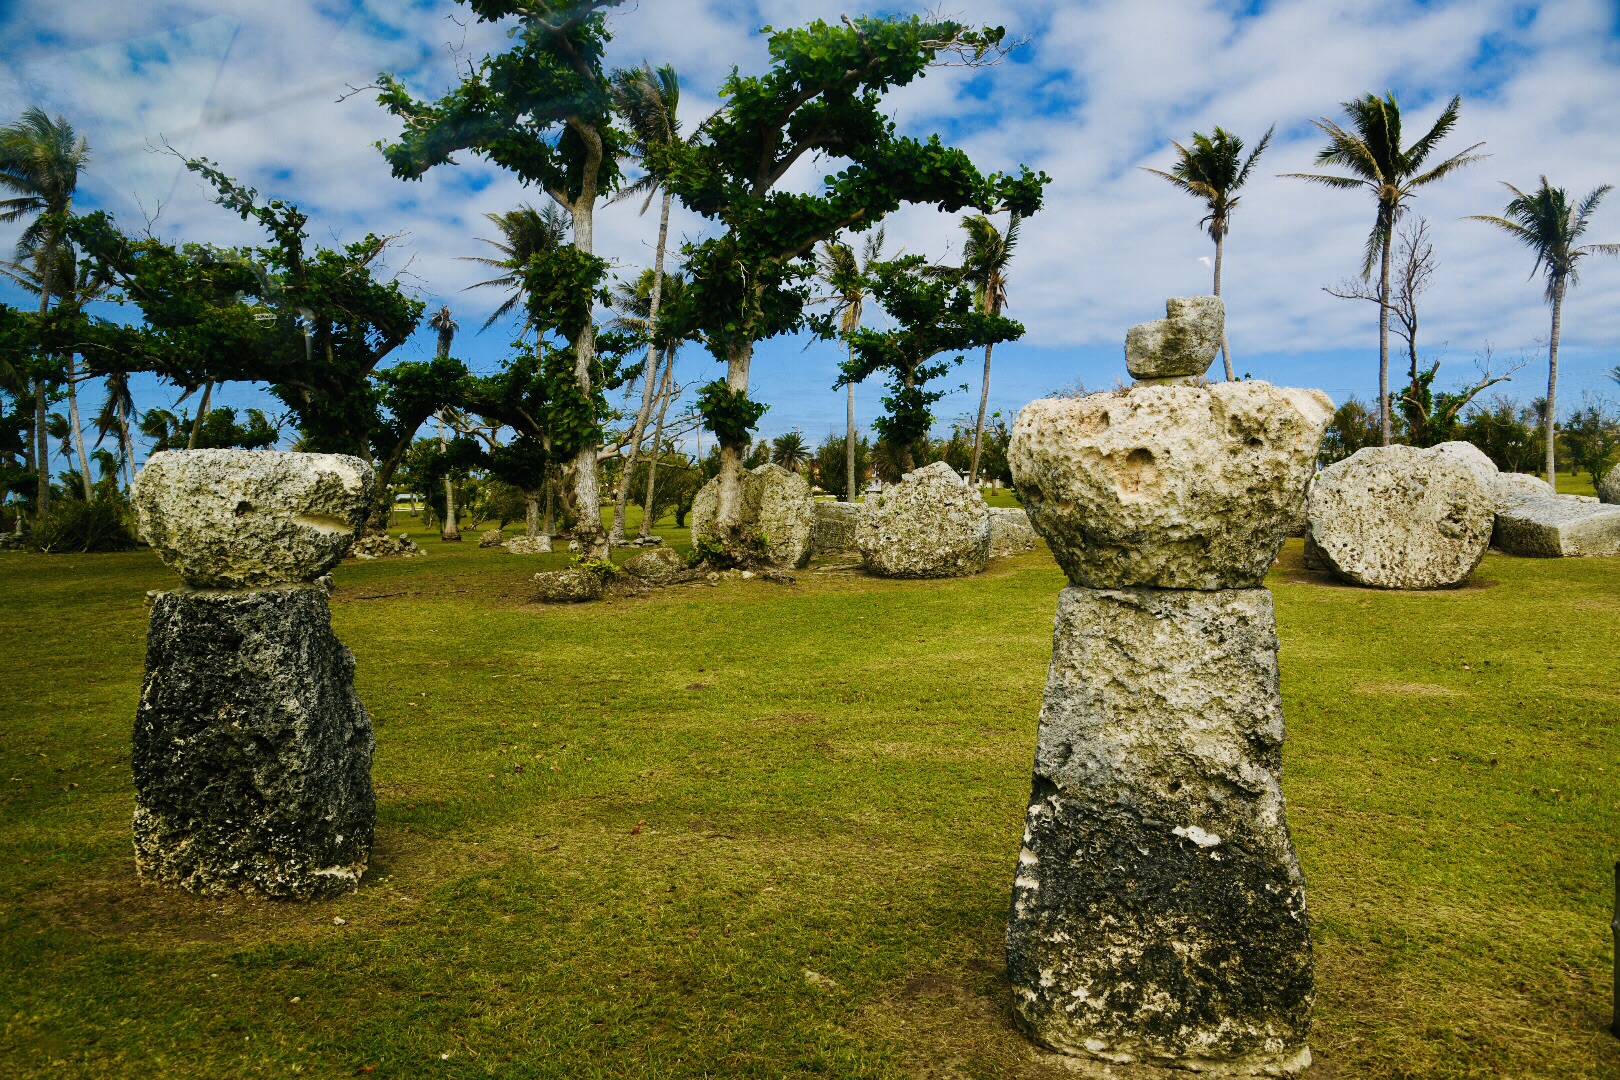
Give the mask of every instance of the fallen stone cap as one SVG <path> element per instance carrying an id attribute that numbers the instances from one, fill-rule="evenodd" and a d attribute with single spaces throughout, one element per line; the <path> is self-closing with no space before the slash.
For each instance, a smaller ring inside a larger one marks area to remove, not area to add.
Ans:
<path id="1" fill-rule="evenodd" d="M 1126 366 L 1133 378 L 1146 381 L 1166 379 L 1184 380 L 1202 376 L 1208 369 L 1222 343 L 1224 332 L 1224 303 L 1217 295 L 1167 299 L 1166 304 L 1167 318 L 1133 326 L 1126 335 Z"/>

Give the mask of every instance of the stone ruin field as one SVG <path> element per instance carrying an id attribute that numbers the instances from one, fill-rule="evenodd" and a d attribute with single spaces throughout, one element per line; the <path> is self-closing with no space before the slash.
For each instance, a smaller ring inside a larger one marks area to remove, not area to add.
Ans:
<path id="1" fill-rule="evenodd" d="M 533 604 L 532 572 L 567 566 L 567 553 L 517 557 L 411 529 L 428 558 L 344 562 L 335 572 L 332 627 L 356 657 L 356 685 L 376 728 L 377 839 L 358 893 L 306 904 L 207 898 L 137 884 L 131 853 L 131 725 L 141 682 L 147 591 L 175 585 L 153 553 L 86 556 L 0 555 L 1 737 L 0 1055 L 10 1076 L 744 1077 L 1073 1077 L 1014 1028 L 1003 941 L 1062 574 L 1044 543 L 968 579 L 884 581 L 820 560 L 787 585 L 758 579 L 685 584 L 638 597 L 577 606 Z M 1354 588 L 1307 567 L 1294 538 L 1266 579 L 1275 596 L 1287 737 L 1282 788 L 1308 891 L 1317 975 L 1311 1077 L 1620 1077 L 1620 1047 L 1610 1034 L 1612 840 L 1620 804 L 1620 576 L 1612 559 L 1525 559 L 1491 553 L 1464 587 L 1415 593 Z M 690 538 L 666 521 L 657 531 L 682 552 Z"/>

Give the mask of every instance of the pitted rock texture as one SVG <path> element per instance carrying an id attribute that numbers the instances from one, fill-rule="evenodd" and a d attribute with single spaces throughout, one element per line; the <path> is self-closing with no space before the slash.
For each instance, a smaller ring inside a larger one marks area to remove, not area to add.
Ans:
<path id="1" fill-rule="evenodd" d="M 1395 445 L 1365 448 L 1321 471 L 1311 485 L 1309 511 L 1311 539 L 1330 570 L 1339 578 L 1360 584 L 1388 589 L 1429 589 L 1453 585 L 1465 580 L 1481 562 L 1491 541 L 1495 496 L 1473 467 L 1447 452 Z"/>
<path id="2" fill-rule="evenodd" d="M 811 554 L 811 539 L 814 526 L 814 503 L 808 482 L 800 475 L 771 462 L 743 474 L 739 520 L 744 529 L 757 531 L 763 539 L 768 560 L 773 566 L 799 569 L 807 564 Z M 714 537 L 719 501 L 719 481 L 717 477 L 704 485 L 695 497 L 690 514 L 692 540 L 695 546 L 705 537 Z"/>
<path id="3" fill-rule="evenodd" d="M 504 546 L 507 538 L 501 529 L 491 529 L 482 533 L 479 538 L 478 547 L 484 549 Z"/>
<path id="4" fill-rule="evenodd" d="M 860 504 L 819 500 L 814 503 L 814 524 L 811 543 L 812 554 L 817 555 L 850 552 L 856 550 L 856 534 L 860 513 Z"/>
<path id="5" fill-rule="evenodd" d="M 1185 297 L 1166 300 L 1167 318 L 1133 326 L 1126 334 L 1126 368 L 1138 380 L 1183 379 L 1201 376 L 1207 371 L 1221 345 L 1224 328 L 1224 303 L 1216 296 Z"/>
<path id="6" fill-rule="evenodd" d="M 642 551 L 624 562 L 621 569 L 636 578 L 649 583 L 660 585 L 672 582 L 686 570 L 685 562 L 679 554 L 667 548 L 658 547 Z"/>
<path id="7" fill-rule="evenodd" d="M 597 574 L 578 568 L 536 573 L 532 579 L 537 585 L 537 600 L 548 603 L 572 603 L 599 600 L 603 595 L 603 581 Z"/>
<path id="8" fill-rule="evenodd" d="M 419 557 L 427 554 L 410 539 L 407 533 L 402 532 L 396 538 L 383 533 L 367 533 L 361 536 L 355 542 L 350 553 L 355 558 L 361 560 L 396 556 L 403 557 Z"/>
<path id="9" fill-rule="evenodd" d="M 1520 473 L 1500 473 L 1493 488 L 1496 510 L 1500 512 L 1528 499 L 1553 497 L 1557 494 L 1554 487 L 1541 478 L 1533 475 Z"/>
<path id="10" fill-rule="evenodd" d="M 1030 550 L 1035 546 L 1035 535 L 1026 511 L 1017 507 L 988 508 L 991 516 L 991 540 L 990 557 L 1007 556 Z"/>
<path id="11" fill-rule="evenodd" d="M 518 536 L 505 541 L 502 545 L 507 553 L 517 555 L 532 555 L 551 552 L 553 550 L 550 536 L 542 535 L 536 536 Z"/>
<path id="12" fill-rule="evenodd" d="M 1242 381 L 1204 387 L 1148 385 L 1076 398 L 1042 398 L 1023 408 L 1014 427 L 1009 455 L 1015 483 L 1035 531 L 1045 539 L 1072 583 L 1097 588 L 1149 585 L 1164 588 L 1219 589 L 1259 585 L 1285 538 L 1312 471 L 1322 436 L 1334 409 L 1321 391 L 1274 387 L 1261 381 Z"/>
<path id="13" fill-rule="evenodd" d="M 309 582 L 335 565 L 349 552 L 372 504 L 375 477 L 371 466 L 353 456 L 240 450 L 163 451 L 152 455 L 136 478 L 132 495 L 141 535 L 165 563 L 191 585 L 202 588 L 240 588 Z"/>
<path id="14" fill-rule="evenodd" d="M 1620 507 L 1559 497 L 1542 496 L 1523 500 L 1496 513 L 1494 544 L 1503 551 L 1514 555 L 1538 557 L 1620 556 Z"/>
<path id="15" fill-rule="evenodd" d="M 1611 468 L 1598 487 L 1598 495 L 1601 502 L 1608 504 L 1620 504 L 1620 468 Z"/>
<path id="16" fill-rule="evenodd" d="M 1055 1050 L 1101 1063 L 1197 1068 L 1229 1075 L 1276 1074 L 1305 1067 L 1313 995 L 1313 966 L 1303 878 L 1290 842 L 1280 784 L 1284 728 L 1279 693 L 1273 606 L 1267 590 L 1068 589 L 1059 596 L 1054 648 L 1040 719 L 1032 794 L 1017 868 L 1006 945 L 1016 1016 L 1035 1039 Z"/>
<path id="17" fill-rule="evenodd" d="M 1466 467 L 1477 477 L 1488 492 L 1493 492 L 1502 474 L 1494 462 L 1482 450 L 1467 441 L 1451 441 L 1434 445 L 1427 450 L 1429 454 L 1446 458 Z"/>
<path id="18" fill-rule="evenodd" d="M 373 746 L 372 724 L 353 687 L 354 658 L 331 632 L 327 593 L 317 585 L 246 591 L 170 591 L 158 595 L 151 611 L 144 684 L 136 718 L 131 762 L 136 792 L 133 836 L 139 877 L 209 897 L 247 891 L 277 898 L 304 900 L 355 890 L 367 864 L 376 818 L 370 771 Z"/>
<path id="19" fill-rule="evenodd" d="M 977 489 L 967 486 L 948 463 L 941 461 L 903 475 L 898 484 L 886 486 L 881 495 L 863 501 L 855 539 L 867 572 L 880 576 L 896 578 L 937 578 L 967 576 L 981 572 L 986 567 L 991 541 L 990 513 Z"/>

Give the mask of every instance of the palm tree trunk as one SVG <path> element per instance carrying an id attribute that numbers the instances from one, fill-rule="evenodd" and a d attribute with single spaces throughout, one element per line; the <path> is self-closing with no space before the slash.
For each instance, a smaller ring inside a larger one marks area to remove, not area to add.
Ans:
<path id="1" fill-rule="evenodd" d="M 649 463 L 643 518 L 638 531 L 640 537 L 645 538 L 650 535 L 653 523 L 654 503 L 657 469 L 662 450 L 664 429 L 667 412 L 672 396 L 672 370 L 673 352 L 668 352 L 663 365 L 664 371 L 660 392 L 660 402 Z"/>
<path id="2" fill-rule="evenodd" d="M 1566 279 L 1560 275 L 1554 285 L 1549 346 L 1549 368 L 1545 430 L 1545 465 L 1546 477 L 1549 484 L 1556 486 L 1556 398 L 1559 344 L 1561 332 L 1561 311 Z"/>
<path id="3" fill-rule="evenodd" d="M 1392 422 L 1389 389 L 1389 350 L 1388 346 L 1389 326 L 1390 265 L 1393 224 L 1384 231 L 1381 255 L 1379 326 L 1379 391 L 1381 443 L 1387 447 L 1392 441 Z"/>
<path id="4" fill-rule="evenodd" d="M 855 385 L 853 379 L 847 383 L 846 469 L 846 495 L 845 502 L 852 502 L 857 498 L 855 406 Z M 850 361 L 853 362 L 853 347 L 849 346 Z"/>
<path id="5" fill-rule="evenodd" d="M 124 458 L 124 469 L 126 484 L 126 490 L 132 491 L 133 485 L 133 465 L 134 449 L 132 440 L 128 415 L 120 403 L 117 411 L 120 433 L 120 442 Z"/>
<path id="6" fill-rule="evenodd" d="M 601 518 L 601 492 L 597 458 L 601 448 L 599 435 L 580 448 L 575 457 L 576 535 L 584 558 L 605 558 L 610 548 Z M 588 190 L 576 197 L 571 207 L 574 247 L 585 254 L 593 253 L 594 176 L 597 165 L 587 164 L 586 169 L 590 176 L 586 183 Z M 589 401 L 592 396 L 592 370 L 596 355 L 595 324 L 588 320 L 575 341 L 575 377 L 580 390 Z"/>
<path id="7" fill-rule="evenodd" d="M 982 444 L 982 438 L 986 415 L 991 371 L 992 344 L 986 344 L 981 395 L 975 429 L 969 481 L 970 486 L 977 487 Z"/>
<path id="8" fill-rule="evenodd" d="M 1213 295 L 1220 298 L 1224 247 L 1224 236 L 1217 235 L 1215 239 L 1216 250 L 1213 271 Z M 1221 349 L 1226 381 L 1235 381 L 1235 375 L 1230 352 L 1228 332 L 1223 317 L 1223 329 Z"/>
<path id="9" fill-rule="evenodd" d="M 67 356 L 69 409 L 73 435 L 80 465 L 81 481 L 85 502 L 92 502 L 92 495 L 88 461 L 76 389 L 77 374 L 75 356 L 71 351 Z"/>
<path id="10" fill-rule="evenodd" d="M 456 509 L 454 485 L 450 477 L 446 475 L 443 480 L 445 491 L 445 513 L 441 525 L 441 542 L 459 542 L 461 538 L 459 532 L 458 514 Z M 438 432 L 441 454 L 447 452 L 447 441 L 445 437 L 442 410 L 438 417 Z"/>
<path id="11" fill-rule="evenodd" d="M 672 197 L 666 189 L 663 196 L 648 319 L 649 332 L 643 400 L 632 431 L 630 459 L 620 478 L 615 496 L 615 508 L 610 539 L 623 540 L 630 477 L 640 452 L 642 440 L 654 401 L 659 354 L 650 333 L 656 325 L 661 305 L 662 281 Z"/>
<path id="12" fill-rule="evenodd" d="M 48 509 L 50 497 L 49 465 L 50 459 L 46 416 L 47 410 L 47 387 L 46 380 L 43 375 L 35 381 L 35 429 L 37 482 L 36 515 L 42 514 Z M 38 313 L 42 316 L 47 312 L 50 298 L 48 262 L 48 256 L 40 273 L 41 293 Z"/>
<path id="13" fill-rule="evenodd" d="M 211 393 L 213 384 L 213 380 L 206 380 L 196 417 L 193 423 L 186 449 L 193 450 L 197 448 L 201 427 L 211 407 Z"/>

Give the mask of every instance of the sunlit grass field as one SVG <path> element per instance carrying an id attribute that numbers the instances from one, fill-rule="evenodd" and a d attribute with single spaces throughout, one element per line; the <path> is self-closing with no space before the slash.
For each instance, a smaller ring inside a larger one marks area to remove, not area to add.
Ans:
<path id="1" fill-rule="evenodd" d="M 440 542 L 406 520 L 429 557 L 345 564 L 336 571 L 334 626 L 357 656 L 359 690 L 376 723 L 379 820 L 373 865 L 357 895 L 312 905 L 198 899 L 137 884 L 131 861 L 129 738 L 141 678 L 146 590 L 176 584 L 151 553 L 64 557 L 0 553 L 0 1021 L 0 1074 L 23 1077 L 1066 1077 L 1012 1028 L 1001 947 L 1060 576 L 1043 547 L 964 581 L 886 583 L 833 567 L 800 572 L 794 585 L 738 580 L 571 608 L 531 604 L 528 575 L 566 562 Z M 1620 1044 L 1609 1033 L 1613 870 L 1620 840 L 1620 560 L 1488 559 L 1467 588 L 1418 595 L 1345 588 L 1305 569 L 1292 540 L 1272 576 L 1281 635 L 1290 824 L 1307 875 L 1317 952 L 1316 1077 L 1620 1077 Z"/>

